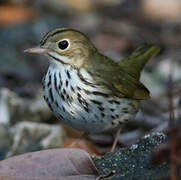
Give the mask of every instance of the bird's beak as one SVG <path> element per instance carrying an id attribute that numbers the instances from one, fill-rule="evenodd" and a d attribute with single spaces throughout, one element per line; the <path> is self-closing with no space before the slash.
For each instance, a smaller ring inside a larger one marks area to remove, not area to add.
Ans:
<path id="1" fill-rule="evenodd" d="M 39 47 L 41 46 L 38 46 L 24 50 L 25 53 L 30 53 L 41 54 L 45 54 L 49 52 L 49 50 L 45 48 Z"/>

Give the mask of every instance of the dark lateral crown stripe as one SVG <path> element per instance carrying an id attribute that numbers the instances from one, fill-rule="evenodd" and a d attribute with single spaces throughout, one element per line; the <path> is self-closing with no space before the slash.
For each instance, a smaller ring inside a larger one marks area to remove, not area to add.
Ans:
<path id="1" fill-rule="evenodd" d="M 46 33 L 41 42 L 40 41 L 41 46 L 42 44 L 43 46 L 48 38 L 60 33 L 67 31 L 69 30 L 67 29 L 59 29 L 55 30 L 56 31 Z"/>
<path id="2" fill-rule="evenodd" d="M 76 30 L 64 28 L 59 28 L 61 29 L 57 29 L 53 31 L 51 31 L 45 34 L 45 35 L 40 43 L 42 45 L 44 45 L 47 39 L 50 37 L 57 35 L 57 34 L 72 30 L 79 33 L 82 33 Z"/>

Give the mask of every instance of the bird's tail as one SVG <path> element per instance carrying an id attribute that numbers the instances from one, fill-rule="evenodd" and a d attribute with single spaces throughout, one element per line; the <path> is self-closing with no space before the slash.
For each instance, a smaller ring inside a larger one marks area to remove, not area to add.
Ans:
<path id="1" fill-rule="evenodd" d="M 120 61 L 119 60 L 119 65 L 127 72 L 133 76 L 135 78 L 139 80 L 141 71 L 149 59 L 154 56 L 158 54 L 161 48 L 155 45 L 149 45 L 147 44 L 137 48 L 132 54 L 125 58 Z"/>

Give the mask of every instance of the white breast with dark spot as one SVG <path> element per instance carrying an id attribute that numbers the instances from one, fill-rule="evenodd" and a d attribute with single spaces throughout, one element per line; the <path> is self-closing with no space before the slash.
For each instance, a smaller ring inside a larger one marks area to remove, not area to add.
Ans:
<path id="1" fill-rule="evenodd" d="M 54 114 L 66 125 L 75 129 L 91 133 L 98 133 L 120 126 L 121 122 L 127 121 L 134 117 L 138 110 L 139 106 L 139 102 L 135 100 L 124 98 L 120 98 L 111 96 L 107 96 L 104 87 L 94 84 L 90 74 L 89 74 L 83 69 L 78 70 L 66 64 L 56 63 L 51 63 L 43 83 L 44 89 L 44 97 Z"/>

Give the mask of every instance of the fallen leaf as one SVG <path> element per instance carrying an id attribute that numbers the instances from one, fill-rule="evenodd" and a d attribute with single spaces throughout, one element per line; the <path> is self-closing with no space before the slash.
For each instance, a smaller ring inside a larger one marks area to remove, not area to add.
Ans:
<path id="1" fill-rule="evenodd" d="M 16 24 L 14 23 L 25 21 L 33 18 L 35 14 L 33 11 L 24 7 L 21 7 L 6 5 L 0 7 L 0 25 L 2 26 L 6 26 L 12 24 Z"/>
<path id="2" fill-rule="evenodd" d="M 98 175 L 97 169 L 95 167 L 93 162 L 88 153 L 82 150 L 78 149 L 66 148 L 60 149 L 54 149 L 34 152 L 16 156 L 0 161 L 0 180 L 42 180 L 55 180 L 53 179 L 60 180 L 58 179 L 65 180 L 91 180 L 95 180 Z"/>
<path id="3" fill-rule="evenodd" d="M 78 148 L 84 150 L 90 154 L 94 155 L 99 156 L 101 155 L 99 151 L 97 149 L 95 145 L 91 142 L 83 139 L 67 138 L 64 142 L 63 147 L 67 147 Z M 77 142 L 74 144 L 74 143 L 76 140 Z M 72 146 L 70 145 L 75 144 Z"/>

